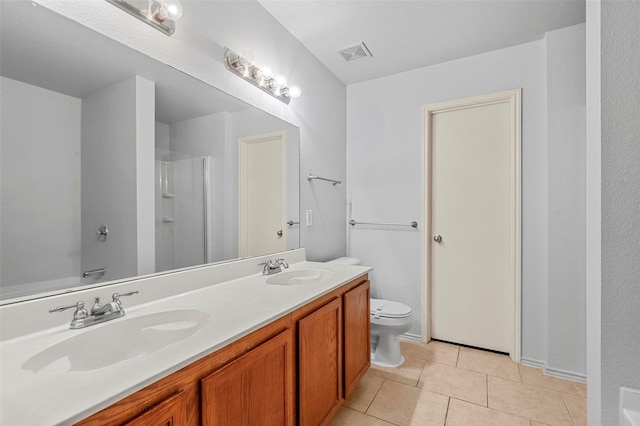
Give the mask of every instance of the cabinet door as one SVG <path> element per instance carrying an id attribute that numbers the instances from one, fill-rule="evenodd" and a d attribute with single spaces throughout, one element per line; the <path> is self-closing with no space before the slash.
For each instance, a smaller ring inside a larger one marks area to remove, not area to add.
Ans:
<path id="1" fill-rule="evenodd" d="M 292 377 L 293 372 L 292 359 L 292 337 L 291 330 L 287 330 L 240 357 L 226 366 L 201 380 L 202 422 L 204 426 L 223 425 L 236 426 L 253 425 L 294 425 L 293 406 Z"/>
<path id="2" fill-rule="evenodd" d="M 343 297 L 344 335 L 344 396 L 346 399 L 357 385 L 370 366 L 370 298 L 369 291 L 370 285 L 368 280 L 366 282 L 346 293 Z"/>
<path id="3" fill-rule="evenodd" d="M 186 395 L 184 391 L 181 391 L 176 394 L 164 400 L 143 413 L 125 423 L 124 426 L 146 426 L 150 425 L 159 426 L 179 426 L 186 425 Z"/>
<path id="4" fill-rule="evenodd" d="M 342 326 L 341 299 L 337 298 L 302 319 L 298 323 L 298 365 L 299 425 L 316 426 L 327 423 L 339 408 L 342 401 Z"/>

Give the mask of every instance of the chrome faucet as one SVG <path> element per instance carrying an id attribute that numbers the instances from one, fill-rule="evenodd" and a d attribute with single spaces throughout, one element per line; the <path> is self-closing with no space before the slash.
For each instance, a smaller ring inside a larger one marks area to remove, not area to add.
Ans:
<path id="1" fill-rule="evenodd" d="M 282 271 L 283 267 L 285 269 L 289 267 L 289 264 L 283 259 L 276 259 L 274 260 L 270 260 L 266 262 L 261 263 L 258 265 L 264 265 L 263 271 L 263 275 L 271 275 Z"/>
<path id="2" fill-rule="evenodd" d="M 90 311 L 91 315 L 96 316 L 114 313 L 114 312 L 118 311 L 118 307 L 114 301 L 108 303 L 103 306 L 100 302 L 100 298 L 95 296 L 94 300 L 94 304 Z"/>
<path id="3" fill-rule="evenodd" d="M 276 261 L 281 267 L 285 269 L 289 268 L 289 264 L 282 258 L 280 259 L 276 259 Z"/>
<path id="4" fill-rule="evenodd" d="M 70 324 L 70 329 L 78 329 L 87 327 L 92 325 L 97 324 L 121 317 L 125 315 L 125 311 L 120 300 L 120 297 L 138 294 L 137 290 L 122 294 L 116 293 L 112 294 L 112 301 L 106 304 L 102 305 L 98 296 L 94 298 L 94 304 L 89 312 L 86 310 L 84 301 L 80 301 L 75 304 L 53 308 L 49 310 L 50 313 L 63 311 L 72 308 L 76 308 L 73 318 Z"/>

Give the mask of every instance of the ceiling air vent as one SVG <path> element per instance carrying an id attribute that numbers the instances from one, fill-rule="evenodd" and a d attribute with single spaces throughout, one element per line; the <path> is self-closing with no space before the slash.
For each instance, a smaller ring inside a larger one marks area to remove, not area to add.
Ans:
<path id="1" fill-rule="evenodd" d="M 338 51 L 338 52 L 347 62 L 351 62 L 365 58 L 369 58 L 373 56 L 363 41 L 359 44 L 355 45 L 344 48 Z"/>

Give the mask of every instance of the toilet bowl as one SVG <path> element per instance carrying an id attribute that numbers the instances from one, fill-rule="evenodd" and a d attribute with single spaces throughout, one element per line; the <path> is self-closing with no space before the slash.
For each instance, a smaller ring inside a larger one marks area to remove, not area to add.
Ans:
<path id="1" fill-rule="evenodd" d="M 370 305 L 371 339 L 371 362 L 377 365 L 389 367 L 397 367 L 404 363 L 404 359 L 400 351 L 399 336 L 409 330 L 412 324 L 412 312 L 410 307 L 402 303 L 380 299 L 370 298 Z M 356 265 L 360 265 L 360 260 L 355 258 L 343 257 L 331 261 L 328 263 L 335 263 Z"/>

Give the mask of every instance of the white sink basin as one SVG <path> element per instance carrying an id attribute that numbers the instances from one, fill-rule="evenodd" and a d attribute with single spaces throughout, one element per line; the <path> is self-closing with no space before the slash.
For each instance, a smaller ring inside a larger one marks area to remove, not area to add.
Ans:
<path id="1" fill-rule="evenodd" d="M 314 284 L 325 280 L 332 276 L 334 272 L 324 269 L 301 269 L 297 270 L 291 270 L 278 273 L 266 279 L 267 284 L 280 285 L 291 285 Z"/>
<path id="2" fill-rule="evenodd" d="M 105 367 L 121 361 L 157 351 L 188 338 L 208 323 L 209 314 L 197 310 L 186 309 L 161 312 L 137 317 L 119 319 L 100 325 L 91 326 L 81 330 L 68 330 L 69 334 L 81 332 L 34 355 L 23 364 L 22 368 L 37 373 L 42 370 L 52 372 L 93 370 Z"/>

